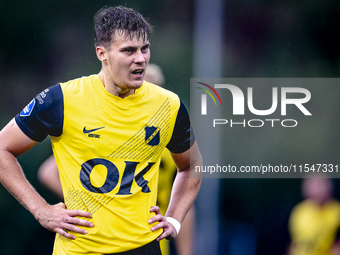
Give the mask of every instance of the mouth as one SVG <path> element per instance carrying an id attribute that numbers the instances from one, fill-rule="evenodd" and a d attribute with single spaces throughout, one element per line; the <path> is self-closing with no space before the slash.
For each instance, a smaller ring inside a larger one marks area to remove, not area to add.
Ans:
<path id="1" fill-rule="evenodd" d="M 144 73 L 144 69 L 137 69 L 133 71 L 132 72 L 132 73 L 134 76 L 139 78 L 142 77 L 143 73 Z"/>

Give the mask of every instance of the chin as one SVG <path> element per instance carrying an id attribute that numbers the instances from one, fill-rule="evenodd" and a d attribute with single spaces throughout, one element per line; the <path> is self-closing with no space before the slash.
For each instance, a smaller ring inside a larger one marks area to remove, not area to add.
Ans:
<path id="1" fill-rule="evenodd" d="M 129 84 L 129 88 L 132 89 L 137 89 L 141 87 L 143 83 L 143 80 L 138 81 L 140 80 L 132 82 Z"/>

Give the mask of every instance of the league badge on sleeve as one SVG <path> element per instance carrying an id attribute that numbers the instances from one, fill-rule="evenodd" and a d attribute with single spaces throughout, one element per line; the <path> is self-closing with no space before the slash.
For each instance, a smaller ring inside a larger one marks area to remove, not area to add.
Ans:
<path id="1" fill-rule="evenodd" d="M 33 100 L 21 111 L 20 116 L 26 117 L 30 115 L 35 105 L 35 99 L 31 99 Z"/>

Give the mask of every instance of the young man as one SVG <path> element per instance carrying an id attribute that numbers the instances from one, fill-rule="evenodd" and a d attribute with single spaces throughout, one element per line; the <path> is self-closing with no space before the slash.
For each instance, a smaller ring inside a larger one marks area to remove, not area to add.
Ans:
<path id="1" fill-rule="evenodd" d="M 110 7 L 99 10 L 95 16 L 95 42 L 97 58 L 102 62 L 102 68 L 99 74 L 86 77 L 55 85 L 37 95 L 0 133 L 0 181 L 34 216 L 42 226 L 57 233 L 54 248 L 54 254 L 160 254 L 158 241 L 164 238 L 172 239 L 176 237 L 185 216 L 197 195 L 201 182 L 201 178 L 190 178 L 190 163 L 201 166 L 201 157 L 192 132 L 187 111 L 176 95 L 157 86 L 144 81 L 144 75 L 150 57 L 149 42 L 152 31 L 151 27 L 139 13 L 125 7 Z M 20 155 L 44 139 L 48 134 L 51 138 L 53 150 L 59 172 L 66 204 L 48 205 L 27 181 L 16 159 Z M 170 203 L 165 217 L 161 215 L 156 203 L 159 160 L 165 146 L 169 149 L 178 168 L 178 173 L 174 183 Z"/>
<path id="2" fill-rule="evenodd" d="M 158 186 L 157 205 L 160 209 L 160 213 L 164 215 L 168 206 L 171 193 L 171 189 L 177 170 L 177 166 L 173 161 L 169 150 L 165 149 L 164 150 L 161 156 L 159 169 Z M 64 198 L 57 166 L 53 155 L 44 161 L 38 170 L 38 178 L 40 182 L 58 196 L 63 202 Z M 194 206 L 192 206 L 188 212 L 184 220 L 179 234 L 175 241 L 176 251 L 177 255 L 189 255 L 193 254 L 193 246 L 194 224 L 195 215 Z M 155 64 L 149 63 L 145 73 L 144 80 L 153 84 L 163 87 L 165 86 L 165 80 L 161 67 Z M 168 239 L 164 239 L 159 242 L 162 254 L 166 255 L 170 254 L 170 243 Z"/>

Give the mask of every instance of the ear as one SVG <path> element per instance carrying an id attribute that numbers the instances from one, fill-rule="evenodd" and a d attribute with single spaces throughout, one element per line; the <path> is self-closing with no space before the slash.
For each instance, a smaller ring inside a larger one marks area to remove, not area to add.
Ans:
<path id="1" fill-rule="evenodd" d="M 105 62 L 107 59 L 107 49 L 106 51 L 105 47 L 101 46 L 97 46 L 96 49 L 97 58 L 102 62 Z"/>

